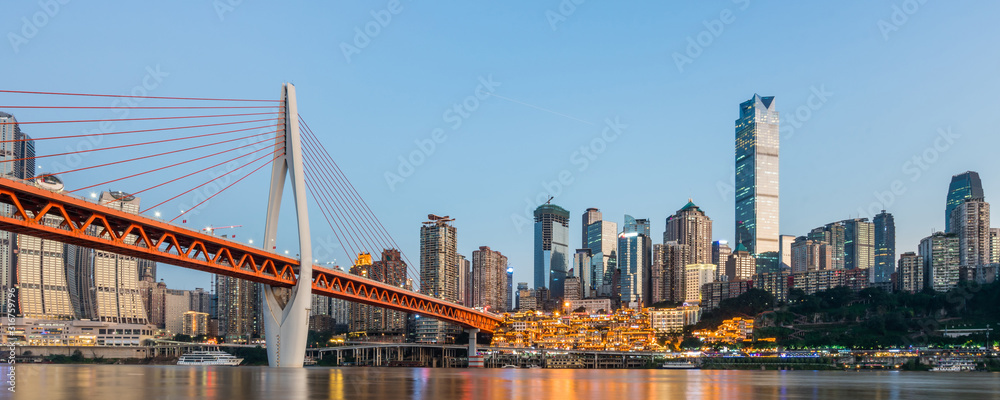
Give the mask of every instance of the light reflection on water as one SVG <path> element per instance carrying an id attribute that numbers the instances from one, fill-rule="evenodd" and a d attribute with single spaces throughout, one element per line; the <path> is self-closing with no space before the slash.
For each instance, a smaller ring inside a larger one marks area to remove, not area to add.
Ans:
<path id="1" fill-rule="evenodd" d="M 485 400 L 596 399 L 627 400 L 652 399 L 698 399 L 739 400 L 762 399 L 887 399 L 1000 399 L 1000 373 L 974 373 L 840 372 L 780 371 L 638 370 L 438 369 L 412 368 L 330 368 L 274 369 L 263 367 L 120 366 L 106 365 L 22 365 L 16 367 L 16 394 L 12 397 L 5 389 L 0 398 L 64 400 L 70 399 L 141 400 L 174 399 L 332 399 L 343 400 L 382 399 L 468 399 Z M 9 369 L 0 368 L 5 377 Z"/>

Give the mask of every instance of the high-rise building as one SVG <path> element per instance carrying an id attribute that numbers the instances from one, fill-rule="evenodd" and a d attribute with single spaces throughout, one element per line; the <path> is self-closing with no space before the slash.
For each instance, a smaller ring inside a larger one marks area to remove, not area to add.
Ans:
<path id="1" fill-rule="evenodd" d="M 588 247 L 589 237 L 589 233 L 588 228 L 590 224 L 597 222 L 602 220 L 602 214 L 599 209 L 595 208 L 588 208 L 583 214 L 581 220 L 582 236 L 581 247 Z"/>
<path id="2" fill-rule="evenodd" d="M 957 235 L 938 232 L 921 240 L 919 248 L 919 254 L 923 259 L 924 286 L 939 292 L 945 292 L 957 286 L 959 282 L 959 269 L 960 265 L 959 248 L 959 239 Z"/>
<path id="3" fill-rule="evenodd" d="M 991 228 L 989 232 L 990 254 L 990 264 L 1000 264 L 1000 228 Z"/>
<path id="4" fill-rule="evenodd" d="M 591 248 L 584 248 L 582 249 L 577 249 L 574 255 L 571 269 L 575 271 L 574 275 L 580 279 L 581 290 L 583 298 L 589 298 L 596 295 L 593 281 L 595 274 L 593 274 L 593 260 Z"/>
<path id="5" fill-rule="evenodd" d="M 506 271 L 508 266 L 508 258 L 497 251 L 492 250 L 487 246 L 480 246 L 478 250 L 473 251 L 472 260 L 472 307 L 482 307 L 498 313 L 508 311 L 506 303 L 507 297 L 504 293 L 508 287 Z"/>
<path id="6" fill-rule="evenodd" d="M 735 122 L 735 166 L 736 170 L 735 207 L 736 234 L 737 240 L 752 255 L 768 252 L 779 253 L 779 116 L 773 96 L 763 97 L 755 94 L 753 98 L 740 104 L 740 117 Z"/>
<path id="7" fill-rule="evenodd" d="M 664 243 L 672 241 L 690 246 L 693 264 L 705 264 L 712 263 L 712 221 L 690 198 L 688 203 L 674 214 L 666 219 L 663 239 Z"/>
<path id="8" fill-rule="evenodd" d="M 464 255 L 458 254 L 458 298 L 457 303 L 469 307 L 473 306 L 472 294 L 474 290 L 473 285 L 471 266 L 471 263 Z"/>
<path id="9" fill-rule="evenodd" d="M 871 269 L 874 265 L 874 224 L 869 222 L 867 218 L 853 219 L 841 221 L 844 227 L 845 236 L 844 247 L 844 267 L 847 269 Z"/>
<path id="10" fill-rule="evenodd" d="M 228 276 L 216 275 L 214 284 L 218 302 L 216 314 L 219 322 L 219 335 L 225 337 L 227 342 L 234 343 L 248 343 L 251 339 L 263 337 L 263 325 L 261 307 L 261 285 L 253 282 Z M 164 310 L 165 320 L 169 315 L 169 310 Z"/>
<path id="11" fill-rule="evenodd" d="M 509 311 L 513 310 L 513 276 L 514 270 L 512 266 L 508 266 L 506 270 L 506 284 L 504 294 L 505 298 L 504 303 L 504 308 Z"/>
<path id="12" fill-rule="evenodd" d="M 64 253 L 64 244 L 53 240 L 24 235 L 14 235 L 16 239 L 15 259 L 17 268 L 16 279 L 18 304 L 21 316 L 28 318 L 69 320 L 76 318 L 71 300 L 66 273 Z M 44 224 L 56 228 L 63 222 L 62 218 L 46 216 L 42 219 Z"/>
<path id="13" fill-rule="evenodd" d="M 889 213 L 882 209 L 882 212 L 874 217 L 874 269 L 871 275 L 873 283 L 883 283 L 891 281 L 891 276 L 896 264 L 895 257 L 895 228 L 894 217 Z"/>
<path id="14" fill-rule="evenodd" d="M 990 205 L 982 199 L 976 198 L 969 198 L 956 206 L 952 211 L 950 227 L 953 233 L 959 237 L 959 256 L 961 265 L 973 267 L 991 263 L 990 220 Z"/>
<path id="15" fill-rule="evenodd" d="M 685 267 L 690 264 L 691 257 L 690 246 L 671 241 L 663 245 L 662 261 L 664 266 L 663 279 L 664 294 L 671 302 L 681 302 L 685 301 L 686 293 L 686 271 Z"/>
<path id="16" fill-rule="evenodd" d="M 420 231 L 420 290 L 422 294 L 453 302 L 458 302 L 458 269 L 457 232 L 456 228 L 448 223 L 454 219 L 430 216 L 431 220 L 424 223 Z M 418 318 L 416 326 L 417 341 L 423 343 L 452 343 L 459 330 L 456 326 L 435 320 L 431 318 Z"/>
<path id="17" fill-rule="evenodd" d="M 832 261 L 832 269 L 845 269 L 845 227 L 840 223 L 832 223 L 824 226 L 813 229 L 809 234 L 808 239 L 815 241 L 821 241 L 827 244 L 831 247 Z"/>
<path id="18" fill-rule="evenodd" d="M 622 270 L 621 279 L 621 300 L 623 304 L 632 307 L 650 306 L 651 284 L 652 244 L 649 234 L 649 222 L 645 219 L 636 219 L 629 215 L 625 215 L 624 231 L 619 235 L 618 252 L 618 266 Z"/>
<path id="19" fill-rule="evenodd" d="M 563 284 L 571 261 L 568 240 L 570 215 L 568 211 L 556 205 L 547 203 L 538 207 L 534 212 L 535 225 L 534 240 L 534 288 L 547 287 L 552 298 L 561 298 L 563 294 Z"/>
<path id="20" fill-rule="evenodd" d="M 581 280 L 579 276 L 575 276 L 571 268 L 570 274 L 566 279 L 565 289 L 563 301 L 567 301 L 580 300 L 582 297 L 582 291 Z"/>
<path id="21" fill-rule="evenodd" d="M 590 286 L 590 290 L 603 296 L 611 296 L 611 278 L 617 268 L 617 248 L 618 226 L 616 222 L 599 220 L 587 225 L 587 241 L 585 246 L 591 250 L 591 262 L 590 277 L 585 279 Z"/>
<path id="22" fill-rule="evenodd" d="M 714 278 L 716 273 L 716 266 L 712 264 L 690 264 L 685 267 L 685 283 L 686 287 L 685 302 L 701 302 L 701 289 L 703 285 L 714 282 Z"/>
<path id="23" fill-rule="evenodd" d="M 77 253 L 92 257 L 92 261 L 88 262 L 77 258 L 78 261 L 83 261 L 83 265 L 92 266 L 93 275 L 78 275 L 78 279 L 84 280 L 93 290 L 94 302 L 94 313 L 91 317 L 100 321 L 121 323 L 140 324 L 148 324 L 148 315 L 143 306 L 138 283 L 140 275 L 138 258 L 100 250 L 87 250 L 74 249 Z M 100 194 L 98 201 L 108 207 L 132 214 L 139 214 L 140 199 L 132 195 L 118 191 L 111 192 L 105 191 Z M 68 249 L 77 246 L 67 246 Z"/>
<path id="24" fill-rule="evenodd" d="M 746 280 L 752 279 L 756 271 L 756 258 L 744 247 L 743 243 L 738 243 L 726 264 L 726 274 L 729 281 Z"/>
<path id="25" fill-rule="evenodd" d="M 407 264 L 402 260 L 401 253 L 396 249 L 384 249 L 379 259 L 375 261 L 369 253 L 360 253 L 349 272 L 354 275 L 360 276 L 378 282 L 397 287 L 405 287 Z M 390 334 L 403 334 L 407 317 L 406 313 L 358 303 L 351 303 L 349 329 L 353 332 L 360 332 Z"/>
<path id="26" fill-rule="evenodd" d="M 978 172 L 968 171 L 952 177 L 946 202 L 945 220 L 946 232 L 952 232 L 951 217 L 952 211 L 967 199 L 985 199 L 984 193 Z"/>
<path id="27" fill-rule="evenodd" d="M 521 295 L 522 291 L 526 291 L 530 289 L 527 282 L 518 282 L 516 288 L 515 295 L 515 299 L 514 310 L 521 310 Z"/>
<path id="28" fill-rule="evenodd" d="M 792 245 L 797 239 L 797 237 L 790 235 L 781 235 L 779 238 L 779 244 L 780 248 L 779 253 L 779 270 L 790 270 L 792 263 Z"/>
<path id="29" fill-rule="evenodd" d="M 832 265 L 832 254 L 830 246 L 823 242 L 810 240 L 806 236 L 801 236 L 792 244 L 791 251 L 792 255 L 791 270 L 792 274 L 803 273 L 813 271 L 831 269 Z"/>
<path id="30" fill-rule="evenodd" d="M 35 266 L 33 271 L 20 271 L 15 250 L 18 246 L 18 235 L 5 231 L 0 231 L 0 289 L 5 293 L 14 288 L 18 288 L 17 302 L 2 301 L 0 307 L 5 315 L 19 314 L 26 317 L 23 303 L 36 302 L 29 307 L 33 316 L 46 315 L 46 307 L 37 302 L 46 297 L 53 301 L 52 317 L 61 319 L 72 318 L 75 313 L 70 296 L 69 283 L 65 271 L 57 273 L 50 268 L 43 271 L 40 264 Z M 15 179 L 32 179 L 35 175 L 35 142 L 28 135 L 23 133 L 14 115 L 0 112 L 0 175 Z M 0 214 L 12 215 L 12 206 L 0 203 Z M 57 305 L 64 296 L 70 308 L 67 312 Z M 14 309 L 8 310 L 8 305 L 13 305 Z M 65 287 L 65 290 L 55 289 L 60 287 Z M 20 277 L 19 272 L 25 275 Z"/>
<path id="31" fill-rule="evenodd" d="M 896 273 L 896 277 L 899 291 L 904 291 L 914 293 L 924 290 L 924 262 L 923 257 L 912 252 L 902 253 L 898 262 L 898 269 Z"/>
<path id="32" fill-rule="evenodd" d="M 717 266 L 717 279 L 725 275 L 725 266 L 733 250 L 729 246 L 727 241 L 714 241 L 712 247 L 712 263 Z"/>

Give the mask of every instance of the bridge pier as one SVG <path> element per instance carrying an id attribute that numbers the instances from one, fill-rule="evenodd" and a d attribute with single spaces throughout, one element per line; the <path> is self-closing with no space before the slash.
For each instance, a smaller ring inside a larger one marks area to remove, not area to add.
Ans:
<path id="1" fill-rule="evenodd" d="M 475 328 L 471 328 L 466 330 L 468 334 L 469 338 L 468 351 L 468 368 L 484 368 L 483 360 L 483 356 L 479 355 L 476 348 L 477 342 L 477 334 L 480 330 Z"/>

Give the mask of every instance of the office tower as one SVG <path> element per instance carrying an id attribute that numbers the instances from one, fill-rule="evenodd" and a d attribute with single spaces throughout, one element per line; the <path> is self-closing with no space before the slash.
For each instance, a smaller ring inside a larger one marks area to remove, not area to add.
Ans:
<path id="1" fill-rule="evenodd" d="M 507 311 L 505 290 L 507 289 L 507 276 L 508 258 L 497 251 L 492 250 L 487 246 L 480 246 L 478 250 L 473 251 L 472 260 L 472 306 L 484 308 L 498 313 Z"/>
<path id="2" fill-rule="evenodd" d="M 716 266 L 712 264 L 690 264 L 685 267 L 685 283 L 686 287 L 685 302 L 701 302 L 701 289 L 704 284 L 713 283 L 716 271 Z"/>
<path id="3" fill-rule="evenodd" d="M 397 287 L 405 287 L 407 280 L 407 263 L 403 261 L 401 252 L 397 249 L 383 249 L 380 258 L 372 263 L 370 279 L 389 285 Z M 407 318 L 407 313 L 376 307 L 377 322 L 368 328 L 373 331 L 396 334 L 403 334 Z"/>
<path id="4" fill-rule="evenodd" d="M 91 279 L 91 285 L 94 289 L 94 316 L 99 321 L 142 324 L 148 323 L 148 315 L 143 307 L 138 285 L 139 273 L 139 258 L 94 249 L 90 253 L 92 257 L 93 276 L 80 276 L 81 279 Z M 105 191 L 100 194 L 98 201 L 105 206 L 131 214 L 139 214 L 140 199 L 127 193 L 118 191 L 111 192 Z"/>
<path id="5" fill-rule="evenodd" d="M 832 265 L 832 252 L 830 246 L 823 242 L 810 240 L 804 236 L 800 236 L 791 246 L 791 272 L 795 274 L 813 271 L 831 269 Z"/>
<path id="6" fill-rule="evenodd" d="M 840 223 L 832 223 L 824 226 L 813 229 L 808 235 L 808 239 L 816 241 L 821 241 L 831 246 L 832 260 L 832 269 L 845 269 L 845 227 Z"/>
<path id="7" fill-rule="evenodd" d="M 426 295 L 452 302 L 458 302 L 458 271 L 457 232 L 456 228 L 448 223 L 454 219 L 432 215 L 428 215 L 429 221 L 424 222 L 420 230 L 420 293 Z M 454 342 L 454 336 L 458 334 L 458 330 L 456 326 L 435 320 L 431 318 L 417 318 L 416 331 L 417 341 L 423 343 L 447 343 Z"/>
<path id="8" fill-rule="evenodd" d="M 549 288 L 551 298 L 561 298 L 563 294 L 563 283 L 571 261 L 568 241 L 570 216 L 568 211 L 556 205 L 547 203 L 538 207 L 534 212 L 535 225 L 534 238 L 534 281 L 535 289 L 543 287 Z"/>
<path id="9" fill-rule="evenodd" d="M 583 294 L 581 298 L 589 298 L 594 296 L 593 291 L 594 286 L 593 281 L 594 277 L 593 270 L 594 267 L 592 253 L 591 249 L 587 248 L 577 249 L 573 258 L 572 270 L 575 271 L 574 275 L 580 279 L 581 290 Z"/>
<path id="10" fill-rule="evenodd" d="M 688 203 L 674 214 L 666 219 L 663 243 L 673 241 L 690 246 L 693 264 L 707 264 L 712 262 L 712 221 L 690 198 Z"/>
<path id="11" fill-rule="evenodd" d="M 924 286 L 940 292 L 945 292 L 957 286 L 959 281 L 959 269 L 960 265 L 959 248 L 959 240 L 958 235 L 938 232 L 921 240 L 919 247 L 919 255 L 923 257 Z"/>
<path id="12" fill-rule="evenodd" d="M 651 257 L 652 244 L 649 234 L 649 224 L 647 219 L 636 219 L 629 215 L 625 215 L 624 231 L 619 235 L 618 252 L 618 265 L 621 270 L 621 300 L 623 304 L 633 308 L 650 305 L 651 285 L 650 279 L 652 262 Z"/>
<path id="13" fill-rule="evenodd" d="M 844 228 L 845 235 L 844 248 L 845 261 L 844 266 L 847 269 L 871 269 L 874 265 L 874 224 L 869 222 L 867 218 L 860 219 L 851 219 L 842 221 Z"/>
<path id="14" fill-rule="evenodd" d="M 518 310 L 521 309 L 521 292 L 528 289 L 529 287 L 527 282 L 517 282 L 516 289 L 514 293 L 514 310 Z"/>
<path id="15" fill-rule="evenodd" d="M 790 270 L 792 262 L 792 245 L 797 238 L 791 235 L 781 235 L 779 238 L 779 244 L 780 248 L 779 255 L 779 269 L 784 270 Z"/>
<path id="16" fill-rule="evenodd" d="M 742 243 L 738 243 L 726 264 L 726 274 L 729 281 L 744 280 L 752 279 L 756 271 L 756 259 L 747 249 Z"/>
<path id="17" fill-rule="evenodd" d="M 990 204 L 979 198 L 969 198 L 956 206 L 952 211 L 950 227 L 953 233 L 959 237 L 959 253 L 960 265 L 972 267 L 988 264 L 991 260 L 990 235 Z"/>
<path id="18" fill-rule="evenodd" d="M 902 253 L 898 262 L 897 278 L 898 286 L 898 290 L 914 293 L 924 290 L 924 258 L 912 252 Z"/>
<path id="19" fill-rule="evenodd" d="M 581 224 L 582 236 L 581 247 L 588 247 L 589 235 L 588 228 L 590 224 L 597 222 L 602 220 L 602 214 L 599 209 L 595 208 L 589 208 L 582 214 Z"/>
<path id="20" fill-rule="evenodd" d="M 871 275 L 873 283 L 879 283 L 890 282 L 892 273 L 896 264 L 895 259 L 895 225 L 893 215 L 882 209 L 882 212 L 874 217 L 874 268 Z"/>
<path id="21" fill-rule="evenodd" d="M 591 250 L 591 258 L 592 266 L 590 270 L 590 276 L 587 280 L 591 290 L 602 296 L 610 296 L 611 277 L 617 267 L 617 256 L 616 252 L 617 246 L 618 226 L 616 222 L 599 220 L 587 225 L 587 241 L 585 246 Z"/>
<path id="22" fill-rule="evenodd" d="M 665 301 L 669 301 L 670 288 L 669 287 L 670 279 L 667 275 L 670 271 L 666 264 L 666 247 L 662 244 L 653 244 L 651 253 L 652 261 L 650 272 L 651 287 L 650 300 L 650 305 Z"/>
<path id="23" fill-rule="evenodd" d="M 473 284 L 471 266 L 471 262 L 463 255 L 459 254 L 458 256 L 458 296 L 457 303 L 469 307 L 473 307 L 472 295 L 473 291 Z"/>
<path id="24" fill-rule="evenodd" d="M 729 246 L 727 241 L 714 241 L 712 247 L 712 263 L 717 266 L 717 279 L 725 275 L 725 266 L 733 250 Z"/>
<path id="25" fill-rule="evenodd" d="M 740 104 L 740 117 L 735 122 L 735 165 L 736 171 L 735 214 L 737 242 L 741 243 L 751 255 L 755 256 L 763 252 L 779 252 L 779 114 L 776 110 L 773 96 L 761 97 L 755 94 L 752 99 Z"/>
<path id="26" fill-rule="evenodd" d="M 979 174 L 976 172 L 968 171 L 952 177 L 946 202 L 945 221 L 946 228 L 944 232 L 948 233 L 952 232 L 951 217 L 953 210 L 968 199 L 977 199 L 984 200 L 985 198 Z"/>
<path id="27" fill-rule="evenodd" d="M 506 289 L 504 292 L 505 297 L 504 304 L 505 310 L 510 311 L 514 310 L 513 301 L 513 276 L 514 270 L 512 266 L 508 266 L 506 272 Z"/>

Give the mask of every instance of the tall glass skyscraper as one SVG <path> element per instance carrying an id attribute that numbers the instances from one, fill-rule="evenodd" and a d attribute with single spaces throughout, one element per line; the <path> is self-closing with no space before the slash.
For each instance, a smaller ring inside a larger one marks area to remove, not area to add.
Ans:
<path id="1" fill-rule="evenodd" d="M 568 224 L 570 216 L 568 211 L 556 205 L 547 203 L 538 207 L 534 212 L 535 225 L 534 240 L 534 281 L 535 289 L 545 287 L 549 288 L 550 298 L 562 298 L 564 293 L 564 281 L 571 262 L 568 239 L 569 239 L 569 231 Z"/>
<path id="2" fill-rule="evenodd" d="M 981 181 L 978 172 L 968 171 L 963 173 L 953 176 L 950 185 L 946 203 L 945 222 L 946 227 L 945 232 L 952 232 L 951 214 L 953 210 L 961 204 L 967 199 L 984 199 L 984 194 Z"/>
<path id="3" fill-rule="evenodd" d="M 755 255 L 767 252 L 779 253 L 779 114 L 776 110 L 773 96 L 761 97 L 755 94 L 753 98 L 740 104 L 740 117 L 735 122 L 735 165 L 736 169 L 735 218 L 737 242 L 743 244 L 751 254 Z"/>
<path id="4" fill-rule="evenodd" d="M 895 258 L 895 230 L 894 217 L 889 213 L 882 209 L 882 212 L 874 217 L 874 248 L 875 252 L 874 259 L 875 265 L 871 275 L 871 281 L 875 283 L 889 282 L 896 265 Z"/>
<path id="5" fill-rule="evenodd" d="M 621 300 L 624 306 L 647 306 L 651 304 L 652 286 L 651 272 L 652 262 L 652 246 L 648 219 L 636 219 L 629 215 L 625 215 L 625 220 L 623 231 L 619 236 L 618 243 L 618 265 L 621 269 Z"/>

